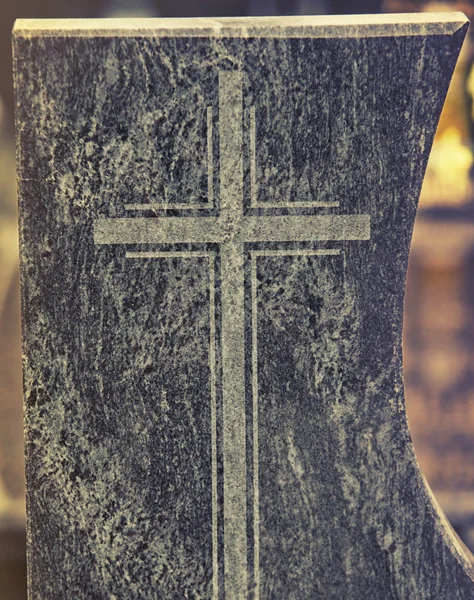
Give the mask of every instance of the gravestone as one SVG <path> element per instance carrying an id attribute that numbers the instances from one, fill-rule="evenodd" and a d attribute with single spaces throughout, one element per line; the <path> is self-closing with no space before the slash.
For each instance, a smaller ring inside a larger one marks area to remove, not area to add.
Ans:
<path id="1" fill-rule="evenodd" d="M 430 495 L 413 453 L 404 408 L 401 341 L 404 287 L 409 245 L 422 179 L 442 105 L 468 24 L 463 14 L 191 20 L 18 21 L 14 33 L 23 318 L 29 581 L 31 598 L 144 599 L 459 599 L 474 598 L 474 573 L 470 560 Z"/>

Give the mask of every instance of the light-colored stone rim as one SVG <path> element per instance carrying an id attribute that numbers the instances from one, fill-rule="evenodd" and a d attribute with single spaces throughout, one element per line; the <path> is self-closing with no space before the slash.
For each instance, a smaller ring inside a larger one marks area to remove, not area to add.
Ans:
<path id="1" fill-rule="evenodd" d="M 469 21 L 462 12 L 445 12 L 443 13 L 423 13 L 327 16 L 242 17 L 234 18 L 157 18 L 93 19 L 20 19 L 16 21 L 13 31 L 13 37 L 181 37 L 248 38 L 257 37 L 280 38 L 307 38 L 382 37 L 429 35 L 452 35 Z"/>

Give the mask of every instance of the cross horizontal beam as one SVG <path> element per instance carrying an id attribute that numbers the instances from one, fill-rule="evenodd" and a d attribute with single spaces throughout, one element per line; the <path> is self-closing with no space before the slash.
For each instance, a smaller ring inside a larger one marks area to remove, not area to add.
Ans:
<path id="1" fill-rule="evenodd" d="M 289 241 L 296 242 L 322 240 L 370 240 L 370 215 L 361 214 L 357 215 L 275 216 L 241 217 L 239 224 L 229 223 L 218 217 L 175 217 L 153 218 L 125 218 L 99 219 L 94 224 L 94 240 L 96 244 L 127 244 L 154 243 L 165 244 L 188 243 L 263 242 L 282 242 Z"/>

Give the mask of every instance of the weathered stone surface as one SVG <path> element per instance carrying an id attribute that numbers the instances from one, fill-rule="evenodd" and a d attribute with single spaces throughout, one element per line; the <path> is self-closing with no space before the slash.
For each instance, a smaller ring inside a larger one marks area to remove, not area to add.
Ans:
<path id="1" fill-rule="evenodd" d="M 260 599 L 474 599 L 473 566 L 433 502 L 416 462 L 406 422 L 403 393 L 401 339 L 406 264 L 418 196 L 437 121 L 468 23 L 459 14 L 325 18 L 116 21 L 19 21 L 14 33 L 21 247 L 28 505 L 29 581 L 31 598 L 164 599 L 193 598 Z"/>

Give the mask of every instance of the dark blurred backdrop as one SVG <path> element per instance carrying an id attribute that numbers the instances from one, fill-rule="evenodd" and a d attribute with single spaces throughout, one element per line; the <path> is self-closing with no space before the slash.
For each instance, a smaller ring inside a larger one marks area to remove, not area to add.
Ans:
<path id="1" fill-rule="evenodd" d="M 474 550 L 474 191 L 473 184 L 474 92 L 473 45 L 470 37 L 465 44 L 442 117 L 428 168 L 412 245 L 406 297 L 404 342 L 405 382 L 408 416 L 418 458 L 438 500 L 464 541 Z M 460 10 L 472 18 L 474 14 L 474 1 L 440 2 L 397 0 L 128 0 L 0 0 L 0 600 L 26 599 L 25 535 L 18 254 L 13 127 L 13 103 L 11 63 L 11 29 L 16 18 L 78 18 L 132 16 L 234 16 L 304 14 L 334 14 Z"/>

